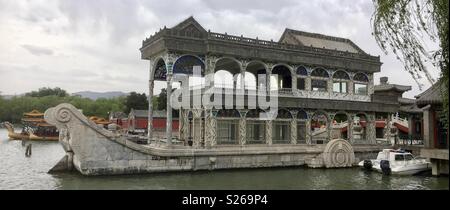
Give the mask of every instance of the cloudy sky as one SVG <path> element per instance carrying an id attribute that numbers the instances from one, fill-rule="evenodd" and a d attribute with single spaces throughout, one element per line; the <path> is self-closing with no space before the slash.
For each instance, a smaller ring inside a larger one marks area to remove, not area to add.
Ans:
<path id="1" fill-rule="evenodd" d="M 377 84 L 380 76 L 388 76 L 391 83 L 410 85 L 414 88 L 405 95 L 410 98 L 420 92 L 414 81 L 392 54 L 384 55 L 371 35 L 370 19 L 373 12 L 372 1 L 368 0 L 257 0 L 253 1 L 233 0 L 184 0 L 180 1 L 132 0 L 66 0 L 0 0 L 0 94 L 19 94 L 43 87 L 60 87 L 70 92 L 74 92 L 86 90 L 99 91 L 147 92 L 148 62 L 141 60 L 139 49 L 143 40 L 165 25 L 171 27 L 192 15 L 207 29 L 216 32 L 232 34 L 277 41 L 286 27 L 294 29 L 348 38 L 352 40 L 370 55 L 381 55 L 382 71 L 374 76 Z M 436 79 L 438 71 L 434 68 L 430 70 Z M 429 87 L 428 81 L 423 80 L 425 87 Z M 156 90 L 163 84 L 157 84 Z"/>

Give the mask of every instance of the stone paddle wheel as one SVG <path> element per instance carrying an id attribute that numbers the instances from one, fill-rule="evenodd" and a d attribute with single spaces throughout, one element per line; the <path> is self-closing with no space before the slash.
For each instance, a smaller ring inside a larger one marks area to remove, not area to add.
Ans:
<path id="1" fill-rule="evenodd" d="M 355 156 L 353 148 L 349 142 L 345 140 L 341 139 L 337 139 L 330 141 L 326 146 L 323 153 L 322 152 L 323 162 L 326 168 L 332 168 L 349 167 L 353 166 L 353 165 L 355 161 Z"/>

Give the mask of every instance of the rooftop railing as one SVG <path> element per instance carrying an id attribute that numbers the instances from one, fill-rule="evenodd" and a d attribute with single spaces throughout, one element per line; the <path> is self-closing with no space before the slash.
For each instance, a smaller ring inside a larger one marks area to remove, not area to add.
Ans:
<path id="1" fill-rule="evenodd" d="M 226 41 L 243 44 L 248 44 L 253 45 L 257 47 L 262 47 L 279 49 L 284 50 L 293 50 L 307 52 L 317 54 L 317 53 L 335 56 L 348 57 L 363 59 L 366 59 L 374 61 L 379 62 L 379 56 L 375 57 L 368 54 L 362 53 L 354 53 L 346 51 L 339 51 L 336 49 L 317 48 L 317 47 L 289 44 L 271 41 L 249 38 L 241 36 L 237 36 L 212 32 L 208 31 L 207 35 L 207 39 L 211 40 Z M 185 37 L 201 38 L 199 33 L 197 37 L 196 35 L 190 34 L 185 34 L 177 30 L 175 30 L 164 28 L 150 37 L 143 41 L 142 48 L 150 44 L 156 40 L 164 36 Z"/>

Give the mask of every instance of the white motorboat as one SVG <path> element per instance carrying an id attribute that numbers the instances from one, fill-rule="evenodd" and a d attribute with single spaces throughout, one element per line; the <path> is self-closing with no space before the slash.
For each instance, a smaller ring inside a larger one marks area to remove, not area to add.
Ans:
<path id="1" fill-rule="evenodd" d="M 358 163 L 359 166 L 369 170 L 373 169 L 387 175 L 391 174 L 406 175 L 413 175 L 424 171 L 431 170 L 431 163 L 424 158 L 415 158 L 411 153 L 400 150 L 385 149 L 377 154 L 377 159 L 373 160 L 365 160 Z"/>

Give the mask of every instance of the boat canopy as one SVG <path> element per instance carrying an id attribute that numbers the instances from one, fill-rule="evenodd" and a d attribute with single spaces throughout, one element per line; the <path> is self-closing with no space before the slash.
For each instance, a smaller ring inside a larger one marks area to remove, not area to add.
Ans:
<path id="1" fill-rule="evenodd" d="M 42 113 L 37 110 L 32 110 L 31 112 L 25 113 L 22 115 L 25 117 L 43 117 L 44 115 L 44 113 Z"/>

